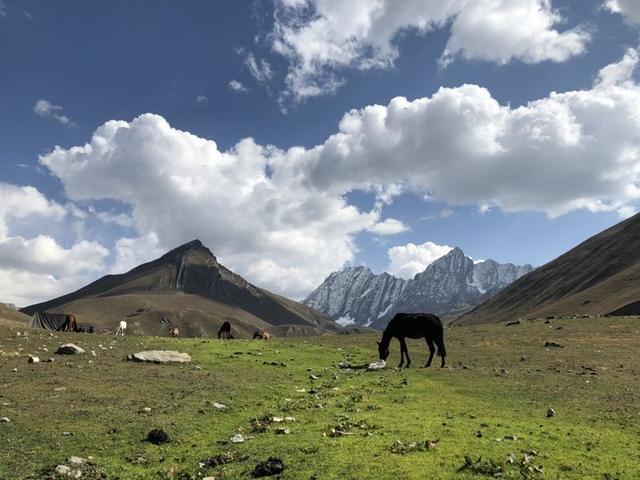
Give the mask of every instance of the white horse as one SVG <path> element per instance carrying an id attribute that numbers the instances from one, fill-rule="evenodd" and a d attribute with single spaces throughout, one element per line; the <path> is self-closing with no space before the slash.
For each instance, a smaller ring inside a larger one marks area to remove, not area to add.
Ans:
<path id="1" fill-rule="evenodd" d="M 127 327 L 127 323 L 125 320 L 121 320 L 117 329 L 115 333 L 115 335 L 120 335 L 124 336 Z"/>

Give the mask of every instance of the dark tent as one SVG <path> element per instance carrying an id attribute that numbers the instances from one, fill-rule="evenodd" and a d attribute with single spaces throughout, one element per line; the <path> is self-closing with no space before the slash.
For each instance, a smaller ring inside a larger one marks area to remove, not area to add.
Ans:
<path id="1" fill-rule="evenodd" d="M 27 326 L 30 328 L 37 328 L 56 331 L 76 331 L 77 329 L 76 323 L 74 315 L 66 314 L 60 314 L 41 312 L 36 312 L 32 317 Z"/>

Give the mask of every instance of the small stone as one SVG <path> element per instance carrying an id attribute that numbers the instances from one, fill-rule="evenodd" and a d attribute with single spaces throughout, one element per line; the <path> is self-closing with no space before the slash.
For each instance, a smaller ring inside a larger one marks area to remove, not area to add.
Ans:
<path id="1" fill-rule="evenodd" d="M 549 418 L 556 416 L 556 411 L 552 408 L 548 408 L 546 415 Z"/>
<path id="2" fill-rule="evenodd" d="M 564 348 L 563 345 L 560 344 L 554 341 L 546 341 L 544 345 L 545 348 L 549 347 L 556 348 Z"/>
<path id="3" fill-rule="evenodd" d="M 153 410 L 149 407 L 143 407 L 142 411 L 145 413 L 149 413 Z"/>
<path id="4" fill-rule="evenodd" d="M 64 431 L 62 433 L 63 436 L 73 436 L 74 434 L 72 432 Z"/>
<path id="5" fill-rule="evenodd" d="M 293 423 L 297 420 L 294 417 L 288 416 L 284 418 L 284 421 L 288 423 Z"/>
<path id="6" fill-rule="evenodd" d="M 16 368 L 14 368 L 10 371 L 14 372 L 18 372 L 18 369 Z"/>
<path id="7" fill-rule="evenodd" d="M 505 435 L 504 438 L 504 440 L 509 440 L 513 441 L 517 440 L 517 437 L 514 435 Z"/>
<path id="8" fill-rule="evenodd" d="M 233 443 L 244 443 L 245 440 L 242 434 L 237 434 L 233 436 L 232 436 L 230 440 Z"/>
<path id="9" fill-rule="evenodd" d="M 70 467 L 66 465 L 59 465 L 55 468 L 55 472 L 59 475 L 62 475 L 67 476 L 71 475 L 71 471 L 72 471 L 71 467 Z"/>
<path id="10" fill-rule="evenodd" d="M 526 361 L 528 360 L 527 356 L 521 356 L 520 361 Z"/>
<path id="11" fill-rule="evenodd" d="M 312 380 L 317 380 L 320 378 L 317 376 L 312 374 L 308 376 L 310 377 L 309 378 Z"/>
<path id="12" fill-rule="evenodd" d="M 224 410 L 228 408 L 225 404 L 214 402 L 213 405 L 214 408 L 218 410 Z"/>
<path id="13" fill-rule="evenodd" d="M 285 435 L 290 433 L 290 429 L 289 428 L 285 428 L 281 427 L 275 430 L 275 433 L 281 435 Z"/>
<path id="14" fill-rule="evenodd" d="M 91 355 L 94 357 L 98 356 L 97 355 L 95 351 L 96 350 L 91 350 Z"/>
<path id="15" fill-rule="evenodd" d="M 55 353 L 61 355 L 73 355 L 84 354 L 85 350 L 78 346 L 71 343 L 70 343 L 59 346 Z"/>
<path id="16" fill-rule="evenodd" d="M 30 355 L 28 357 L 28 363 L 39 363 L 40 361 L 39 357 Z"/>
<path id="17" fill-rule="evenodd" d="M 279 417 L 275 416 L 271 418 L 272 423 L 281 423 L 285 420 L 284 419 L 283 417 Z"/>
<path id="18" fill-rule="evenodd" d="M 1 417 L 0 419 L 0 423 L 9 423 L 10 421 L 11 420 L 7 417 Z"/>
<path id="19" fill-rule="evenodd" d="M 78 466 L 82 465 L 86 463 L 86 460 L 80 457 L 76 456 L 71 456 L 67 461 L 67 463 L 74 466 Z"/>

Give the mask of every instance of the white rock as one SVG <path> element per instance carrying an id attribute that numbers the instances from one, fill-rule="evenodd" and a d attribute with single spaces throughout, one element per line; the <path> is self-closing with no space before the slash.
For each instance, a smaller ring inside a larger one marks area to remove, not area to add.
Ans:
<path id="1" fill-rule="evenodd" d="M 386 364 L 385 360 L 378 360 L 378 361 L 371 363 L 368 368 L 370 370 L 380 369 L 385 368 Z"/>
<path id="2" fill-rule="evenodd" d="M 71 456 L 67 461 L 67 463 L 71 465 L 78 466 L 83 465 L 86 461 L 86 460 L 80 457 L 76 456 Z"/>
<path id="3" fill-rule="evenodd" d="M 126 357 L 126 360 L 137 362 L 144 362 L 164 364 L 169 363 L 186 363 L 191 362 L 191 358 L 188 354 L 175 351 L 152 350 L 131 354 Z"/>
<path id="4" fill-rule="evenodd" d="M 70 466 L 64 465 L 58 465 L 55 470 L 56 474 L 68 476 L 70 475 L 72 470 Z"/>
<path id="5" fill-rule="evenodd" d="M 11 420 L 7 417 L 1 417 L 0 419 L 0 423 L 9 423 L 10 421 Z"/>
<path id="6" fill-rule="evenodd" d="M 69 355 L 85 354 L 85 350 L 78 346 L 74 344 L 70 343 L 62 345 L 57 349 L 56 354 Z"/>
<path id="7" fill-rule="evenodd" d="M 245 440 L 242 434 L 237 434 L 230 438 L 232 443 L 244 443 Z"/>
<path id="8" fill-rule="evenodd" d="M 40 361 L 39 357 L 33 356 L 34 355 L 29 355 L 28 358 L 28 363 L 39 363 Z"/>
<path id="9" fill-rule="evenodd" d="M 213 405 L 213 407 L 219 410 L 224 410 L 228 408 L 227 406 L 221 403 L 214 402 Z"/>

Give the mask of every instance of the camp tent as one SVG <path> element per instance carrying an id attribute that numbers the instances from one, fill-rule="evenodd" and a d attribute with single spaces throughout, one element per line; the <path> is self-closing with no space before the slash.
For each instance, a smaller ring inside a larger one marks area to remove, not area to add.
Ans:
<path id="1" fill-rule="evenodd" d="M 27 326 L 31 328 L 37 328 L 56 331 L 76 331 L 77 329 L 76 323 L 74 315 L 66 314 L 61 314 L 41 312 L 36 312 L 32 317 Z"/>

